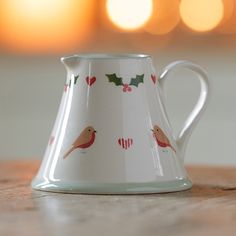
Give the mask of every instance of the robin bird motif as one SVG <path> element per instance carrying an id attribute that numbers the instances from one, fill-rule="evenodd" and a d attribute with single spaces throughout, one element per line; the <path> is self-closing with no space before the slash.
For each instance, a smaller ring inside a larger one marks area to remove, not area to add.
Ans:
<path id="1" fill-rule="evenodd" d="M 170 147 L 175 153 L 176 151 L 172 146 L 169 141 L 169 140 L 160 127 L 156 125 L 154 125 L 153 130 L 152 128 L 154 138 L 156 139 L 157 144 L 161 147 Z"/>
<path id="2" fill-rule="evenodd" d="M 64 159 L 68 157 L 71 152 L 78 148 L 83 149 L 85 149 L 89 147 L 94 143 L 95 139 L 95 135 L 96 131 L 92 126 L 89 126 L 85 128 L 74 142 L 67 152 L 65 153 L 63 157 Z"/>

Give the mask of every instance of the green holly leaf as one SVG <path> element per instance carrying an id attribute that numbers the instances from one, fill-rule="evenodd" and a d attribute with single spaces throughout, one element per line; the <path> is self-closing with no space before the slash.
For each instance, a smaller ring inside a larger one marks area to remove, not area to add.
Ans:
<path id="1" fill-rule="evenodd" d="M 116 86 L 120 86 L 124 85 L 122 81 L 122 78 L 121 77 L 117 77 L 115 73 L 111 74 L 106 74 L 106 75 L 108 78 L 109 82 L 113 82 Z"/>
<path id="2" fill-rule="evenodd" d="M 75 85 L 79 77 L 79 75 L 75 76 L 74 77 L 74 83 Z"/>
<path id="3" fill-rule="evenodd" d="M 79 77 L 79 75 L 75 76 L 74 77 L 74 84 L 76 84 Z M 71 78 L 69 82 L 69 87 L 71 87 Z"/>
<path id="4" fill-rule="evenodd" d="M 140 75 L 136 75 L 136 78 L 131 78 L 131 81 L 129 85 L 132 85 L 138 87 L 139 83 L 143 83 L 144 74 Z"/>

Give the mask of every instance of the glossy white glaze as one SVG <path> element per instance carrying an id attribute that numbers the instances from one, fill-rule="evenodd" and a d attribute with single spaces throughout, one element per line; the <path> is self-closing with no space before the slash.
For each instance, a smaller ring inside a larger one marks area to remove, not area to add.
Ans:
<path id="1" fill-rule="evenodd" d="M 123 54 L 119 55 L 103 54 L 87 54 L 61 58 L 67 70 L 67 78 L 63 93 L 62 100 L 49 143 L 40 169 L 32 184 L 35 189 L 64 192 L 115 193 L 128 193 L 128 189 L 132 189 L 132 184 L 136 186 L 134 192 L 158 192 L 183 190 L 192 186 L 187 178 L 183 163 L 184 150 L 193 128 L 205 108 L 208 91 L 208 81 L 205 71 L 193 63 L 180 61 L 167 66 L 162 72 L 159 81 L 153 66 L 151 58 L 147 55 L 141 55 Z M 199 74 L 201 85 L 201 94 L 197 104 L 176 141 L 169 123 L 163 102 L 162 88 L 166 75 L 177 66 L 186 66 Z M 100 192 L 98 187 L 103 185 Z"/>

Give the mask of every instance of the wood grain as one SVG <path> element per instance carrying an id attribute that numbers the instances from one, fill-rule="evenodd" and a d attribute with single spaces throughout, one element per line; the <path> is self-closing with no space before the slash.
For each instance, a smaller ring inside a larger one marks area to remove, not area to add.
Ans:
<path id="1" fill-rule="evenodd" d="M 11 235 L 60 235 L 79 235 L 83 236 L 92 235 L 100 235 L 104 236 L 108 235 L 155 236 L 159 235 L 164 236 L 168 235 L 183 236 L 208 235 L 221 236 L 232 235 L 236 235 L 236 168 L 193 166 L 187 168 L 190 176 L 194 183 L 193 189 L 187 191 L 167 194 L 129 195 L 124 196 L 120 195 L 94 195 L 60 194 L 37 191 L 33 191 L 30 187 L 30 181 L 35 174 L 39 166 L 39 162 L 14 161 L 16 162 L 0 162 L 0 236 Z"/>

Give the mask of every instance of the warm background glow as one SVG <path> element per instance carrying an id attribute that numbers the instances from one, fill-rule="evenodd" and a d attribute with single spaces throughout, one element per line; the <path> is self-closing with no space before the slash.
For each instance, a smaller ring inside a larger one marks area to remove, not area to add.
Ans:
<path id="1" fill-rule="evenodd" d="M 153 0 L 153 13 L 151 18 L 145 26 L 145 30 L 150 33 L 160 35 L 169 33 L 172 30 L 178 25 L 180 17 L 179 14 L 179 0 Z"/>
<path id="2" fill-rule="evenodd" d="M 235 2 L 235 0 L 222 0 L 224 7 L 224 13 L 223 18 L 220 23 L 221 24 L 223 24 L 229 20 L 232 16 L 234 12 Z"/>
<path id="3" fill-rule="evenodd" d="M 182 30 L 187 28 L 191 31 L 200 32 L 209 32 L 215 34 L 232 34 L 236 33 L 236 0 L 98 0 L 0 0 L 0 47 L 5 51 L 22 52 L 20 53 L 48 54 L 67 53 L 83 49 L 85 45 L 90 45 L 91 50 L 96 47 L 98 40 L 107 45 L 107 41 L 112 41 L 115 43 L 129 42 L 136 45 L 143 41 L 142 37 L 137 38 L 134 43 L 133 35 L 137 33 L 142 33 L 156 37 L 171 33 L 175 28 Z M 166 45 L 172 38 L 168 37 L 164 40 L 157 42 L 160 44 Z M 128 33 L 126 38 L 119 36 L 124 32 Z M 155 42 L 155 38 L 150 38 L 149 42 Z M 183 23 L 179 24 L 181 18 Z M 97 32 L 104 31 L 102 34 Z"/>
<path id="4" fill-rule="evenodd" d="M 92 26 L 92 18 L 94 13 L 93 8 L 93 0 L 13 0 L 2 0 L 0 4 L 0 14 L 1 26 L 0 31 L 1 35 L 4 35 L 1 40 L 4 47 L 14 50 L 25 52 L 30 52 L 47 53 L 67 50 L 68 51 L 72 50 L 77 46 L 83 43 L 88 39 Z"/>
<path id="5" fill-rule="evenodd" d="M 224 17 L 221 23 L 217 29 L 217 33 L 218 32 L 226 34 L 231 34 L 236 33 L 236 1 L 234 0 L 224 0 L 225 9 L 224 16 Z"/>
<path id="6" fill-rule="evenodd" d="M 145 24 L 149 18 L 152 12 L 152 0 L 107 0 L 107 12 L 111 21 L 116 25 L 121 28 L 127 30 L 134 30 L 139 28 Z"/>
<path id="7" fill-rule="evenodd" d="M 181 0 L 180 5 L 180 14 L 183 21 L 188 27 L 194 30 L 203 32 L 205 31 L 209 31 L 213 29 L 220 23 L 223 18 L 224 14 L 224 6 L 222 0 Z"/>

